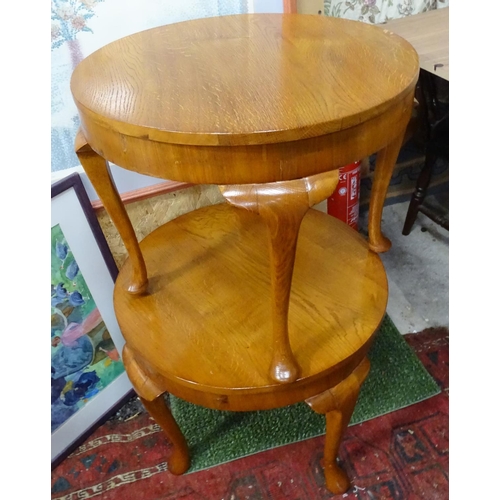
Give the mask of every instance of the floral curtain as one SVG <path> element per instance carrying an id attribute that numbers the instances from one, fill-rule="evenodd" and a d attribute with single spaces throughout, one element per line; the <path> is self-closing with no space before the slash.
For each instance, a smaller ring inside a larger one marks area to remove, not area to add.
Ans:
<path id="1" fill-rule="evenodd" d="M 325 0 L 324 5 L 324 15 L 354 20 L 375 24 L 381 24 L 390 20 L 420 13 L 430 10 L 449 6 L 449 0 Z"/>
<path id="2" fill-rule="evenodd" d="M 198 18 L 248 12 L 248 0 L 149 0 L 142 2 L 135 0 L 51 0 L 51 168 L 52 172 L 70 169 L 80 164 L 73 150 L 74 139 L 79 125 L 79 119 L 69 86 L 71 74 L 78 63 L 86 56 L 110 42 L 133 33 L 165 24 Z"/>

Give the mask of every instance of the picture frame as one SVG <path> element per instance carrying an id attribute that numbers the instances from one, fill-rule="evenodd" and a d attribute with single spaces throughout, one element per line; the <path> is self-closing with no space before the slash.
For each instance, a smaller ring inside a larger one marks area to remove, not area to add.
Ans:
<path id="1" fill-rule="evenodd" d="M 78 172 L 52 184 L 51 189 L 51 425 L 51 460 L 53 469 L 126 402 L 135 394 L 121 360 L 124 340 L 117 322 L 113 305 L 113 291 L 118 269 Z"/>

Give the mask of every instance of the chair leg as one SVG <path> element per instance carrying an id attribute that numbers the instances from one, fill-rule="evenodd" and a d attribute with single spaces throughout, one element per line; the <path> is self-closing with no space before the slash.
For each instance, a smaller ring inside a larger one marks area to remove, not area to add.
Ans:
<path id="1" fill-rule="evenodd" d="M 327 489 L 334 494 L 343 494 L 350 488 L 350 481 L 346 473 L 337 465 L 337 458 L 342 437 L 349 423 L 356 404 L 361 386 L 369 372 L 370 364 L 368 359 L 364 358 L 358 367 L 353 371 L 349 377 L 333 388 L 305 401 L 315 412 L 326 415 L 326 433 L 324 457 L 324 470 Z"/>
<path id="2" fill-rule="evenodd" d="M 189 453 L 186 441 L 179 427 L 166 404 L 164 397 L 161 395 L 152 401 L 139 397 L 145 408 L 162 429 L 173 446 L 173 451 L 168 461 L 168 470 L 175 475 L 180 475 L 187 471 L 190 465 L 190 460 Z"/>
<path id="3" fill-rule="evenodd" d="M 411 231 L 412 227 L 416 220 L 419 209 L 425 198 L 426 192 L 431 180 L 432 169 L 433 165 L 436 160 L 436 155 L 428 151 L 426 155 L 425 163 L 416 183 L 416 187 L 411 199 L 407 213 L 402 233 L 404 235 L 408 235 Z"/>

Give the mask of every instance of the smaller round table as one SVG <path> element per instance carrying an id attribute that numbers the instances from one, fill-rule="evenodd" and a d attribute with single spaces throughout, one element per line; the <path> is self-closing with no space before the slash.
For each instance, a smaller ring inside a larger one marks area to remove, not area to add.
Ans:
<path id="1" fill-rule="evenodd" d="M 188 447 L 161 394 L 167 391 L 193 403 L 216 409 L 239 411 L 264 410 L 306 401 L 314 411 L 326 414 L 325 474 L 327 487 L 334 493 L 344 493 L 350 481 L 335 462 L 342 435 L 348 424 L 362 383 L 369 371 L 367 353 L 385 313 L 388 292 L 386 275 L 378 253 L 391 247 L 379 228 L 386 191 L 411 113 L 419 66 L 416 53 L 406 41 L 380 28 L 356 22 L 318 16 L 264 14 L 209 18 L 158 27 L 118 40 L 91 54 L 75 69 L 70 86 L 82 120 L 75 146 L 79 159 L 123 239 L 129 254 L 116 282 L 114 296 L 115 312 L 126 342 L 122 355 L 127 373 L 144 404 L 174 444 L 168 470 L 179 475 L 189 468 Z M 108 161 L 130 170 L 164 179 L 218 185 L 227 202 L 191 212 L 163 225 L 139 242 L 108 171 Z M 344 223 L 311 208 L 331 195 L 337 185 L 340 167 L 374 153 L 378 153 L 370 204 L 368 241 Z"/>

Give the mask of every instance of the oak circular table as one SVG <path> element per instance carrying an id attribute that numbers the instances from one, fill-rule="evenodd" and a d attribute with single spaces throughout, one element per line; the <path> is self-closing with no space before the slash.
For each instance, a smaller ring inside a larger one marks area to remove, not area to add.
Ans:
<path id="1" fill-rule="evenodd" d="M 341 437 L 351 418 L 361 385 L 370 368 L 366 355 L 385 313 L 388 294 L 386 275 L 378 253 L 389 249 L 390 243 L 381 232 L 381 216 L 387 189 L 410 115 L 419 71 L 418 55 L 405 40 L 376 26 L 334 18 L 301 15 L 255 14 L 200 19 L 154 28 L 115 41 L 85 58 L 72 73 L 71 88 L 82 123 L 74 144 L 79 160 L 123 239 L 129 255 L 116 280 L 114 299 L 116 315 L 126 343 L 122 355 L 128 376 L 147 410 L 163 429 L 174 447 L 167 464 L 173 474 L 183 474 L 190 464 L 187 444 L 162 395 L 166 392 L 208 408 L 238 411 L 264 410 L 306 401 L 315 412 L 326 414 L 325 475 L 327 487 L 335 494 L 347 491 L 350 480 L 336 462 Z M 139 243 L 108 170 L 108 161 L 132 171 L 164 179 L 218 185 L 227 202 L 196 210 L 159 227 Z M 377 158 L 369 211 L 368 240 L 337 219 L 310 208 L 332 195 L 338 182 L 338 168 L 377 152 Z"/>

